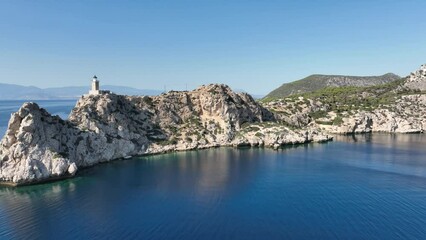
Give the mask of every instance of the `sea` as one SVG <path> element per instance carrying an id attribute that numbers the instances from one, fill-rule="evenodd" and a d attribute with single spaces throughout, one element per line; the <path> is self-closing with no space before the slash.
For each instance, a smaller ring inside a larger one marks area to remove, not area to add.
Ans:
<path id="1" fill-rule="evenodd" d="M 337 136 L 333 142 L 308 144 L 285 147 L 276 151 L 268 148 L 220 148 L 137 157 L 126 160 L 116 161 L 81 170 L 75 178 L 50 183 L 16 188 L 0 187 L 0 239 L 326 239 L 426 239 L 426 136 L 422 134 L 367 134 L 365 135 Z M 43 108 L 66 118 L 76 101 L 38 101 Z M 16 111 L 23 102 L 17 101 L 0 101 L 1 127 L 5 128 L 11 112 Z"/>

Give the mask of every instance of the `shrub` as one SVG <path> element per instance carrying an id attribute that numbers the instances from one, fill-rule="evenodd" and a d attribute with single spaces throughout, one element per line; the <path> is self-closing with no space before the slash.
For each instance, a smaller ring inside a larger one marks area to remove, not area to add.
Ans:
<path id="1" fill-rule="evenodd" d="M 343 122 L 343 118 L 342 117 L 338 115 L 338 116 L 335 117 L 332 123 L 333 125 L 337 125 L 338 126 L 342 124 Z"/>

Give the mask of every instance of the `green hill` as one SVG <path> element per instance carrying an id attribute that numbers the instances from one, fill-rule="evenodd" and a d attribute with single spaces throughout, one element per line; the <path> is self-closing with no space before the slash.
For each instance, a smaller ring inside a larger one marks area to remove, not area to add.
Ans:
<path id="1" fill-rule="evenodd" d="M 389 83 L 401 79 L 398 75 L 392 73 L 388 73 L 381 76 L 355 76 L 333 75 L 319 75 L 317 74 L 309 76 L 303 79 L 288 83 L 283 84 L 278 88 L 269 93 L 265 98 L 279 98 L 286 97 L 293 94 L 298 94 L 315 91 L 321 89 L 329 87 L 339 87 L 348 86 L 363 87 L 379 85 Z"/>

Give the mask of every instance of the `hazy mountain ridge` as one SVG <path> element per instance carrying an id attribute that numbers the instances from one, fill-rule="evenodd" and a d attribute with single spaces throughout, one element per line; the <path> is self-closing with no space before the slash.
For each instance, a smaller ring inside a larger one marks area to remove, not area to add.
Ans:
<path id="1" fill-rule="evenodd" d="M 335 75 L 326 75 L 314 74 L 300 80 L 284 84 L 267 94 L 266 98 L 276 98 L 285 97 L 293 94 L 297 94 L 315 91 L 323 88 L 330 87 L 340 87 L 347 86 L 364 87 L 384 84 L 392 82 L 401 79 L 401 77 L 392 73 L 388 73 L 380 76 L 357 76 Z"/>
<path id="2" fill-rule="evenodd" d="M 90 86 L 74 86 L 51 88 L 41 88 L 33 86 L 25 86 L 13 84 L 8 84 L 0 83 L 0 100 L 25 100 L 29 99 L 34 100 L 45 100 L 68 99 L 77 99 L 82 95 L 88 93 Z M 152 89 L 139 89 L 130 87 L 110 85 L 105 85 L 101 88 L 106 89 L 118 94 L 129 95 L 147 95 L 149 96 L 161 94 L 164 91 Z"/>
<path id="3" fill-rule="evenodd" d="M 54 100 L 77 99 L 83 95 L 88 93 L 90 86 L 69 86 L 63 87 L 41 88 L 33 86 L 27 86 L 12 84 L 0 83 L 0 100 Z M 155 96 L 160 94 L 164 92 L 164 90 L 152 89 L 141 89 L 130 87 L 125 86 L 109 85 L 102 85 L 101 88 L 107 90 L 109 90 L 116 94 L 132 96 Z M 265 95 L 263 94 L 250 94 L 256 99 L 262 99 Z M 235 92 L 247 92 L 243 89 L 239 89 Z"/>

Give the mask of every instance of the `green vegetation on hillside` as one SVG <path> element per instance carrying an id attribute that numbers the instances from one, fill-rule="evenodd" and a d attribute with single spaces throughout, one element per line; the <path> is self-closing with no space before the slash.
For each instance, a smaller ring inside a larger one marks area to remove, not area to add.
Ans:
<path id="1" fill-rule="evenodd" d="M 311 99 L 316 100 L 328 105 L 331 111 L 336 111 L 337 113 L 345 111 L 356 110 L 370 110 L 382 106 L 387 106 L 394 103 L 396 99 L 403 95 L 417 93 L 421 92 L 417 90 L 411 90 L 401 87 L 405 79 L 402 79 L 386 84 L 368 87 L 354 87 L 350 86 L 344 87 L 330 87 L 318 90 L 313 92 L 290 96 L 290 98 L 296 99 L 297 98 L 302 97 L 306 99 Z M 319 117 L 327 113 L 323 112 L 316 112 L 314 118 Z"/>
<path id="2" fill-rule="evenodd" d="M 365 77 L 355 76 L 325 75 L 312 75 L 300 80 L 289 83 L 284 84 L 278 88 L 269 93 L 265 98 L 267 99 L 274 98 L 280 98 L 285 97 L 296 94 L 301 94 L 303 93 L 316 91 L 325 88 L 332 86 L 340 87 L 344 87 L 353 86 L 362 87 L 378 85 L 392 82 L 401 79 L 400 77 L 391 73 L 380 76 L 369 76 Z"/>
<path id="3" fill-rule="evenodd" d="M 376 109 L 388 109 L 396 112 L 401 111 L 399 103 L 404 95 L 419 94 L 426 94 L 418 90 L 413 90 L 406 87 L 404 85 L 406 79 L 401 79 L 385 84 L 366 87 L 345 86 L 343 87 L 329 87 L 306 93 L 292 95 L 284 98 L 265 98 L 260 101 L 266 108 L 278 115 L 281 120 L 292 126 L 297 127 L 305 126 L 314 120 L 317 124 L 327 125 L 341 125 L 345 117 L 358 113 L 360 111 L 372 111 Z"/>

